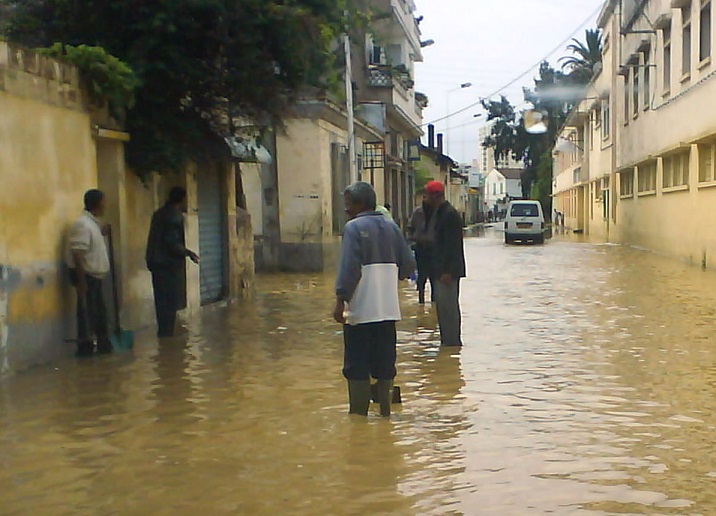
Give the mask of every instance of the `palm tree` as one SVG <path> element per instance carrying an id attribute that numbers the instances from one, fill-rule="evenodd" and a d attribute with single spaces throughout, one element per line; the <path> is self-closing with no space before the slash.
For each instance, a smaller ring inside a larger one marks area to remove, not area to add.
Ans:
<path id="1" fill-rule="evenodd" d="M 591 80 L 601 65 L 602 61 L 602 35 L 600 29 L 586 30 L 586 42 L 584 43 L 576 39 L 567 48 L 573 55 L 564 57 L 559 60 L 562 62 L 562 69 L 568 73 L 569 77 L 576 82 L 586 84 Z"/>

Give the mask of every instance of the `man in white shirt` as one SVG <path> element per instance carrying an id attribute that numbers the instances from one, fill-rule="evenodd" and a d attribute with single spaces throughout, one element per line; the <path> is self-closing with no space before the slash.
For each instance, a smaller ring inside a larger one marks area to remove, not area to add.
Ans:
<path id="1" fill-rule="evenodd" d="M 66 261 L 69 268 L 71 281 L 77 292 L 77 312 L 78 340 L 77 356 L 92 356 L 95 346 L 93 335 L 97 338 L 97 349 L 99 353 L 111 353 L 112 349 L 109 336 L 106 306 L 104 301 L 102 284 L 110 269 L 109 257 L 104 237 L 109 227 L 99 222 L 105 211 L 105 197 L 102 191 L 94 189 L 86 192 L 84 196 L 85 211 L 71 226 L 68 234 L 67 243 Z"/>

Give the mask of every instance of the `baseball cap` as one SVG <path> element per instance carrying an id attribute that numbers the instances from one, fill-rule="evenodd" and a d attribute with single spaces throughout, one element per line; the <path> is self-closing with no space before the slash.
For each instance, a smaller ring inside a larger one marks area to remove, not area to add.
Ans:
<path id="1" fill-rule="evenodd" d="M 436 181 L 431 181 L 426 184 L 425 189 L 425 193 L 430 195 L 443 194 L 445 193 L 445 187 L 442 182 Z"/>

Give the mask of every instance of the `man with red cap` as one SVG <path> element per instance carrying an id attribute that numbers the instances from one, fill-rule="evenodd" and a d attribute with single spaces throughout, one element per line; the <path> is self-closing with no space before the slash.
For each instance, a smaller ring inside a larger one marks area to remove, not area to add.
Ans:
<path id="1" fill-rule="evenodd" d="M 434 227 L 435 239 L 432 267 L 432 284 L 435 289 L 437 310 L 442 346 L 462 346 L 461 331 L 461 313 L 459 301 L 460 280 L 466 276 L 466 270 L 463 240 L 463 227 L 462 218 L 452 205 L 445 198 L 445 187 L 440 181 L 430 181 L 425 188 L 426 203 L 432 210 L 433 215 L 429 224 Z"/>

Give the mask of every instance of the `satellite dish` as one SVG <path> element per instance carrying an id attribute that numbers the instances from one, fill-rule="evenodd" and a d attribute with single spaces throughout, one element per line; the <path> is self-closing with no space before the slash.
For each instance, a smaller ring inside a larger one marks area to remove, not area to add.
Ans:
<path id="1" fill-rule="evenodd" d="M 548 117 L 546 112 L 535 110 L 527 110 L 524 114 L 524 126 L 527 133 L 534 135 L 542 135 L 547 133 L 549 129 L 548 125 L 549 123 Z"/>

